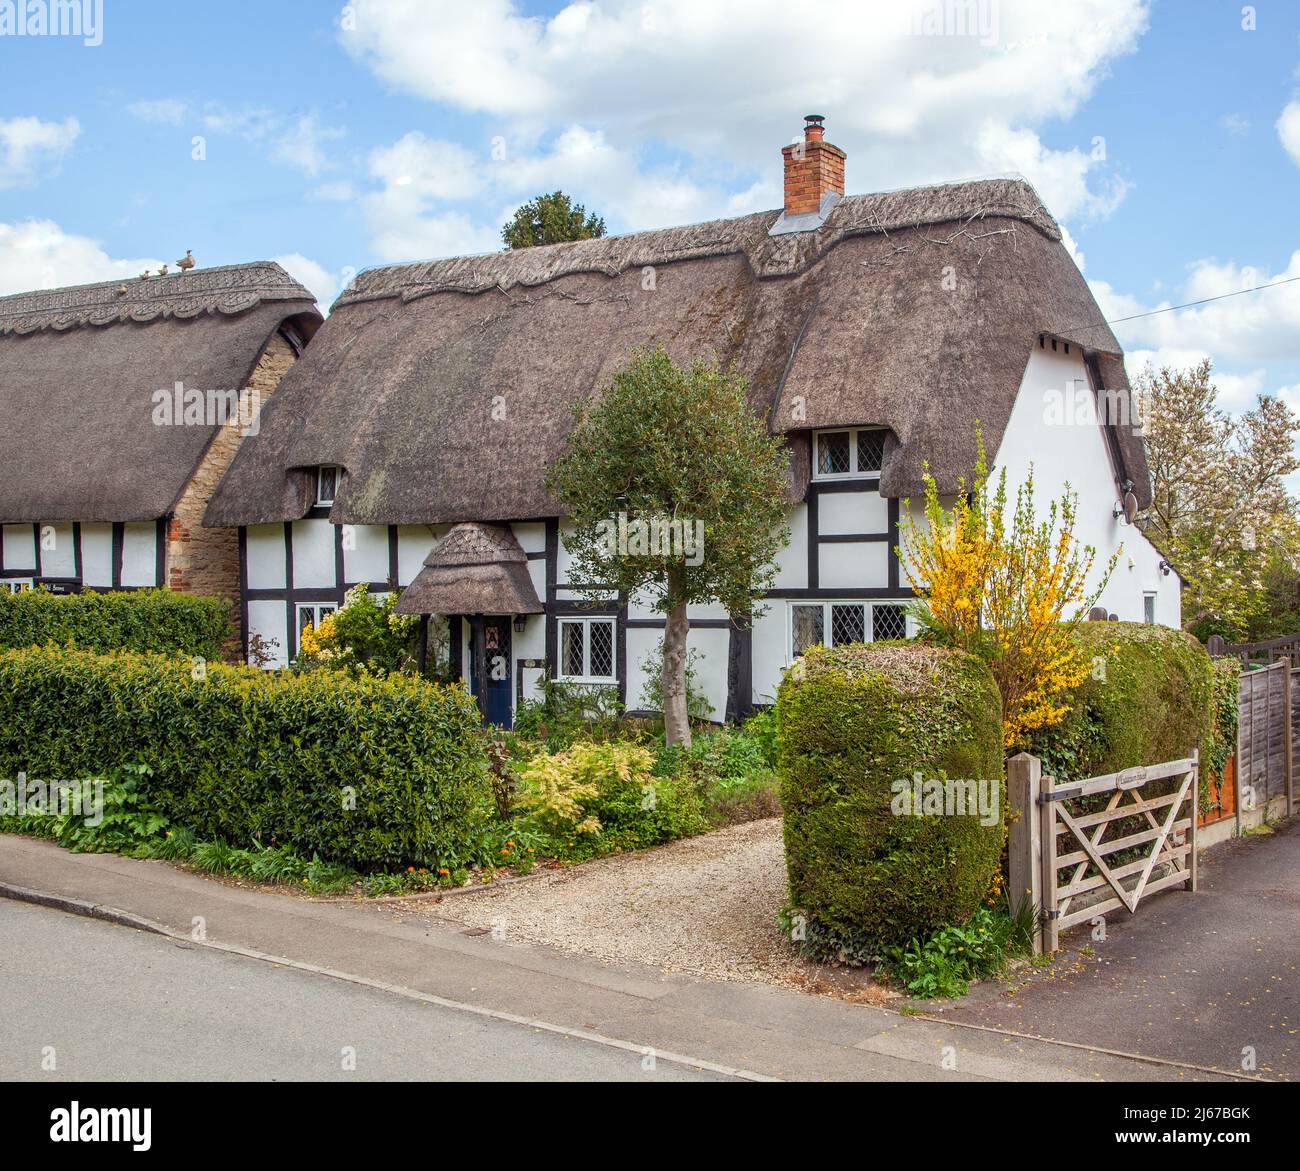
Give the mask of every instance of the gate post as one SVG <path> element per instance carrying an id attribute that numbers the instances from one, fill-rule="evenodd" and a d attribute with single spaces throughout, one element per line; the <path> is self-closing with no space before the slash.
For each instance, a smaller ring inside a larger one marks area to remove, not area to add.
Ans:
<path id="1" fill-rule="evenodd" d="M 1056 861 L 1057 855 L 1056 843 L 1057 831 L 1055 803 L 1048 799 L 1055 782 L 1052 776 L 1042 776 L 1040 785 L 1039 826 L 1041 869 L 1042 909 L 1042 951 L 1049 953 L 1057 951 L 1059 938 L 1058 921 Z"/>
<path id="2" fill-rule="evenodd" d="M 1034 918 L 1033 954 L 1042 953 L 1042 926 L 1040 914 L 1042 906 L 1038 800 L 1040 789 L 1042 763 L 1037 757 L 1022 752 L 1008 760 L 1008 795 L 1012 814 L 1008 845 L 1008 892 L 1012 915 L 1018 915 L 1027 900 Z"/>

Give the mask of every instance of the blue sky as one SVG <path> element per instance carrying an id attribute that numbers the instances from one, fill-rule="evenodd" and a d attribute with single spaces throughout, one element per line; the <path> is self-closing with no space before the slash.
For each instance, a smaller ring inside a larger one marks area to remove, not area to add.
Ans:
<path id="1" fill-rule="evenodd" d="M 195 5 L 155 0 L 104 0 L 103 44 L 90 48 L 71 38 L 0 37 L 0 291 L 115 277 L 193 250 L 202 265 L 278 257 L 327 299 L 355 269 L 378 263 L 492 249 L 509 210 L 535 193 L 563 186 L 620 232 L 778 206 L 781 150 L 811 109 L 826 114 L 828 138 L 847 150 L 850 192 L 1010 171 L 1026 173 L 1059 218 L 1108 317 L 1136 313 L 1300 274 L 1300 3 L 1280 0 L 1249 6 L 1212 0 L 1075 0 L 1058 8 L 1033 0 L 978 0 L 979 28 L 956 27 L 939 0 L 909 0 L 918 22 L 898 18 L 899 2 L 794 5 L 757 0 L 659 0 L 562 5 L 430 0 L 284 0 Z M 1226 402 L 1241 408 L 1260 390 L 1280 392 L 1300 407 L 1300 282 L 1117 327 L 1135 364 L 1213 357 Z"/>

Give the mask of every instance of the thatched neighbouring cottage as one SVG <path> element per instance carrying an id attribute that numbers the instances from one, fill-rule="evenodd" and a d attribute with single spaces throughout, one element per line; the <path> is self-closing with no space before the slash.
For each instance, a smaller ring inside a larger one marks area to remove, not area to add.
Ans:
<path id="1" fill-rule="evenodd" d="M 60 591 L 166 586 L 185 592 L 236 598 L 240 589 L 238 534 L 202 526 L 203 511 L 242 440 L 261 426 L 257 408 L 274 392 L 322 321 L 312 294 L 274 263 L 258 263 L 0 296 L 0 585 L 12 590 L 36 584 Z"/>
<path id="2" fill-rule="evenodd" d="M 247 626 L 296 653 L 297 634 L 358 582 L 416 587 L 450 613 L 453 662 L 503 723 L 545 671 L 553 677 L 616 686 L 632 711 L 644 706 L 647 664 L 662 637 L 663 615 L 621 598 L 593 608 L 568 587 L 559 505 L 543 489 L 546 465 L 562 450 L 573 401 L 599 391 L 638 345 L 662 343 L 678 361 L 711 354 L 749 376 L 752 405 L 790 445 L 790 544 L 781 556 L 777 581 L 751 631 L 714 607 L 692 607 L 690 638 L 714 715 L 734 714 L 773 697 L 782 669 L 808 645 L 900 636 L 910 594 L 893 551 L 902 498 L 919 496 L 926 463 L 949 493 L 974 466 L 977 421 L 991 457 L 1018 480 L 1033 460 L 1041 492 L 1057 496 L 1067 480 L 1081 496 L 1080 535 L 1105 557 L 1123 541 L 1126 553 L 1103 600 L 1119 616 L 1178 624 L 1178 582 L 1139 531 L 1115 516 L 1116 504 L 1146 505 L 1148 478 L 1142 441 L 1126 416 L 1103 424 L 1089 406 L 1128 399 L 1121 350 L 1033 189 L 1019 179 L 996 179 L 853 197 L 843 196 L 843 153 L 823 140 L 820 119 L 809 118 L 804 143 L 785 149 L 786 205 L 782 210 L 662 231 L 370 270 L 349 285 L 303 361 L 291 372 L 214 496 L 205 523 L 239 527 L 245 544 Z M 457 595 L 453 563 L 429 549 L 455 525 L 477 526 L 476 546 L 502 548 L 498 561 L 467 566 Z M 517 588 L 521 554 L 542 612 Z"/>

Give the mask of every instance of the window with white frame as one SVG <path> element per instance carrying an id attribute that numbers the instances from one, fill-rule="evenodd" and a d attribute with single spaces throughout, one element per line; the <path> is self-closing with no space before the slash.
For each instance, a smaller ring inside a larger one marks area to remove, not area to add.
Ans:
<path id="1" fill-rule="evenodd" d="M 843 430 L 817 432 L 814 437 L 813 479 L 821 480 L 845 479 L 877 476 L 882 469 L 886 431 L 882 429 L 849 429 Z"/>
<path id="2" fill-rule="evenodd" d="M 337 610 L 337 606 L 332 603 L 321 603 L 317 604 L 297 604 L 297 630 L 300 639 L 303 632 L 309 625 L 315 629 L 319 627 L 322 620 Z"/>
<path id="3" fill-rule="evenodd" d="M 800 657 L 812 645 L 830 646 L 907 638 L 905 605 L 897 602 L 815 601 L 817 602 L 790 602 L 790 660 Z"/>
<path id="4" fill-rule="evenodd" d="M 335 500 L 340 474 L 339 467 L 331 465 L 323 465 L 318 468 L 316 506 L 332 506 Z"/>
<path id="5" fill-rule="evenodd" d="M 1146 624 L 1155 624 L 1156 620 L 1156 594 L 1153 592 L 1146 592 L 1143 596 L 1143 619 Z"/>
<path id="6" fill-rule="evenodd" d="M 562 618 L 558 620 L 558 679 L 577 682 L 613 682 L 616 678 L 616 647 L 615 642 L 616 624 L 614 618 L 600 617 L 596 618 Z"/>

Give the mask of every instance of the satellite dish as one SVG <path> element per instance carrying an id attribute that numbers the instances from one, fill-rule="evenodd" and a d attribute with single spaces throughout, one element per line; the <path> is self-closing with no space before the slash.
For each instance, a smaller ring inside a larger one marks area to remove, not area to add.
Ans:
<path id="1" fill-rule="evenodd" d="M 1123 498 L 1123 511 L 1126 522 L 1131 525 L 1135 523 L 1139 512 L 1139 505 L 1136 497 L 1131 491 L 1126 493 Z"/>

